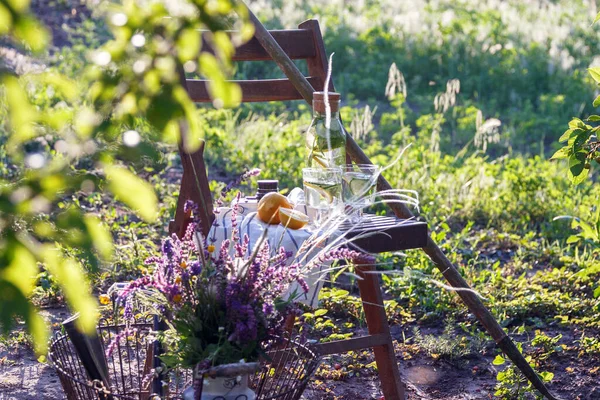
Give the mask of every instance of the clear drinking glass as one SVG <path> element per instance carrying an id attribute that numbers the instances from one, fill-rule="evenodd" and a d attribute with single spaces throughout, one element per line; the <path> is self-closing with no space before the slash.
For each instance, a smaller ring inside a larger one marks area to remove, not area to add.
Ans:
<path id="1" fill-rule="evenodd" d="M 347 212 L 350 216 L 352 221 L 358 221 L 362 216 L 363 209 L 373 204 L 375 195 L 376 183 L 380 173 L 380 167 L 375 165 L 367 164 L 347 164 L 342 169 L 342 189 L 343 199 Z"/>
<path id="2" fill-rule="evenodd" d="M 313 222 L 317 227 L 321 225 L 323 221 L 335 214 L 342 211 L 343 206 L 342 197 L 342 168 L 305 168 L 302 170 L 303 176 L 303 182 L 306 205 L 316 209 L 317 213 L 316 219 Z"/>

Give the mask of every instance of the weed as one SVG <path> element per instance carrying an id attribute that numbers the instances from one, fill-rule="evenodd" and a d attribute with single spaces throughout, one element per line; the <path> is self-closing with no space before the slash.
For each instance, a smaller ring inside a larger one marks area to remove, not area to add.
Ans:
<path id="1" fill-rule="evenodd" d="M 470 356 L 479 352 L 483 344 L 480 339 L 475 337 L 470 338 L 466 336 L 457 334 L 454 327 L 454 322 L 448 321 L 441 335 L 437 334 L 423 335 L 417 327 L 413 331 L 413 340 L 415 344 L 431 357 L 435 359 L 443 359 L 451 361 L 455 361 Z"/>

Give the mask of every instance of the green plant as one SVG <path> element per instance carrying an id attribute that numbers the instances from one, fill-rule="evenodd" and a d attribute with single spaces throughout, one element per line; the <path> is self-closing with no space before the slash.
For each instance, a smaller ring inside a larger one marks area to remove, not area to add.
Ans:
<path id="1" fill-rule="evenodd" d="M 600 354 L 600 338 L 587 336 L 583 332 L 579 340 L 580 355 L 585 354 Z"/>
<path id="2" fill-rule="evenodd" d="M 573 184 L 577 185 L 583 182 L 588 176 L 591 169 L 591 163 L 594 161 L 600 165 L 600 142 L 598 139 L 598 133 L 600 126 L 594 126 L 587 124 L 578 118 L 573 118 L 569 123 L 569 129 L 559 138 L 559 142 L 567 142 L 564 146 L 555 152 L 551 159 L 568 159 L 569 176 Z M 593 67 L 588 69 L 589 74 L 595 82 L 597 86 L 600 86 L 600 67 Z M 591 115 L 584 121 L 592 123 L 600 121 L 600 115 Z M 600 107 L 600 95 L 598 95 L 593 102 L 593 107 Z M 594 24 L 600 20 L 600 14 L 599 12 L 593 23 Z"/>
<path id="3" fill-rule="evenodd" d="M 548 359 L 552 354 L 559 352 L 563 352 L 565 348 L 557 343 L 562 339 L 562 334 L 559 334 L 553 337 L 551 337 L 538 330 L 537 330 L 534 338 L 531 342 L 531 345 L 537 349 L 536 356 L 537 361 L 544 361 Z"/>
<path id="4" fill-rule="evenodd" d="M 483 344 L 477 337 L 469 337 L 457 334 L 453 326 L 454 322 L 450 321 L 446 325 L 441 335 L 423 335 L 418 328 L 414 328 L 413 333 L 413 340 L 415 344 L 430 356 L 436 359 L 440 358 L 452 361 L 456 361 L 473 354 L 479 352 Z"/>
<path id="5" fill-rule="evenodd" d="M 525 400 L 533 397 L 537 399 L 542 400 L 543 398 L 523 376 L 513 364 L 509 364 L 506 368 L 497 373 L 497 382 L 494 395 L 506 400 Z M 551 382 L 554 377 L 553 372 L 544 371 L 539 373 L 544 382 Z M 493 361 L 493 365 L 499 366 L 505 364 L 505 358 L 499 354 Z M 531 364 L 535 363 L 534 359 L 528 354 L 525 359 Z M 522 344 L 518 343 L 519 350 L 522 351 Z"/>

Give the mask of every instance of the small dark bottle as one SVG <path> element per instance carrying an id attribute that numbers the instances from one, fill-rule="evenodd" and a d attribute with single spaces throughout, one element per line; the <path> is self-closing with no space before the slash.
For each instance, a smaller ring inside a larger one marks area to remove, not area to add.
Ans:
<path id="1" fill-rule="evenodd" d="M 258 180 L 258 190 L 256 194 L 256 199 L 259 200 L 266 194 L 272 192 L 277 192 L 279 191 L 278 184 L 278 180 Z"/>

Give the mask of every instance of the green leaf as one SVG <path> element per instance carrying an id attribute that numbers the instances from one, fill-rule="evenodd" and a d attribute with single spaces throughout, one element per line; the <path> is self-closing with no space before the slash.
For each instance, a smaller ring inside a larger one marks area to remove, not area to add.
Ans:
<path id="1" fill-rule="evenodd" d="M 497 355 L 492 362 L 493 365 L 501 365 L 505 363 L 505 359 L 501 355 Z"/>
<path id="2" fill-rule="evenodd" d="M 161 92 L 152 98 L 151 103 L 147 117 L 149 122 L 160 131 L 164 132 L 170 123 L 178 122 L 176 120 L 184 115 L 184 113 L 181 106 L 174 97 L 173 88 L 170 86 L 166 86 Z"/>
<path id="3" fill-rule="evenodd" d="M 16 241 L 12 241 L 12 250 L 9 256 L 10 262 L 7 266 L 0 270 L 0 278 L 13 284 L 26 296 L 30 295 L 35 285 L 35 280 L 39 270 L 35 256 L 23 245 Z"/>
<path id="4" fill-rule="evenodd" d="M 588 71 L 594 80 L 598 83 L 600 83 L 600 67 L 591 67 L 593 68 L 588 68 Z"/>
<path id="5" fill-rule="evenodd" d="M 554 374 L 553 373 L 548 371 L 544 371 L 539 374 L 545 383 L 546 382 L 550 382 L 554 378 Z"/>
<path id="6" fill-rule="evenodd" d="M 9 332 L 13 326 L 18 317 L 24 320 L 32 337 L 35 350 L 38 355 L 45 354 L 49 335 L 46 322 L 37 314 L 37 310 L 30 304 L 26 296 L 13 284 L 0 278 L 0 304 L 3 304 L 0 308 L 0 332 Z"/>
<path id="7" fill-rule="evenodd" d="M 593 107 L 600 107 L 600 95 L 598 96 L 597 96 L 593 102 Z"/>
<path id="8" fill-rule="evenodd" d="M 589 174 L 590 169 L 583 168 L 582 172 L 578 175 L 574 175 L 571 177 L 571 181 L 573 185 L 578 185 L 585 181 L 587 178 Z"/>
<path id="9" fill-rule="evenodd" d="M 71 259 L 66 259 L 61 255 L 60 251 L 51 245 L 46 245 L 40 250 L 40 254 L 49 272 L 55 277 L 61 288 L 72 311 L 80 313 L 76 323 L 83 333 L 91 333 L 95 331 L 98 316 L 97 307 L 97 303 L 90 293 L 89 284 L 86 279 L 84 271 L 80 264 Z"/>
<path id="10" fill-rule="evenodd" d="M 4 35 L 8 33 L 12 26 L 12 17 L 8 9 L 1 3 L 0 4 L 0 35 Z"/>
<path id="11" fill-rule="evenodd" d="M 592 115 L 587 118 L 588 123 L 589 122 L 595 122 L 600 121 L 600 115 Z M 599 97 L 595 100 L 599 100 L 600 98 L 600 96 L 597 96 Z"/>
<path id="12" fill-rule="evenodd" d="M 33 52 L 40 52 L 46 48 L 50 39 L 49 33 L 35 18 L 28 16 L 24 16 L 15 22 L 14 31 L 15 36 L 27 44 Z"/>
<path id="13" fill-rule="evenodd" d="M 585 277 L 599 273 L 600 273 L 600 263 L 596 263 L 592 265 L 577 272 L 575 275 L 579 277 Z"/>
<path id="14" fill-rule="evenodd" d="M 69 100 L 73 100 L 77 97 L 78 93 L 77 86 L 76 82 L 64 76 L 54 72 L 48 72 L 39 75 L 39 79 L 43 84 L 52 86 L 55 90 L 61 93 L 65 98 Z"/>
<path id="15" fill-rule="evenodd" d="M 583 173 L 585 164 L 585 154 L 580 152 L 573 154 L 569 157 L 569 170 L 572 177 L 576 177 Z"/>
<path id="16" fill-rule="evenodd" d="M 203 133 L 202 124 L 195 105 L 191 100 L 186 90 L 181 87 L 174 88 L 173 95 L 177 102 L 178 101 L 184 111 L 186 117 L 182 124 L 178 124 L 177 129 L 181 129 L 184 131 L 179 133 L 187 135 L 183 141 L 185 149 L 188 153 L 196 152 L 200 147 L 203 141 L 204 136 Z M 184 127 L 188 129 L 183 130 Z"/>
<path id="17" fill-rule="evenodd" d="M 149 222 L 153 222 L 157 219 L 158 207 L 158 200 L 152 186 L 148 183 L 135 175 L 127 169 L 119 166 L 111 165 L 106 165 L 104 168 L 107 178 L 110 191 L 114 194 L 124 203 L 134 210 L 145 220 Z"/>
<path id="18" fill-rule="evenodd" d="M 317 317 L 324 316 L 329 311 L 326 309 L 317 309 L 314 313 L 315 316 Z"/>
<path id="19" fill-rule="evenodd" d="M 228 33 L 220 31 L 216 31 L 218 32 L 214 32 L 212 36 L 215 47 L 218 49 L 218 53 L 220 58 L 223 62 L 228 62 L 235 53 L 235 48 Z"/>
<path id="20" fill-rule="evenodd" d="M 573 235 L 569 236 L 566 242 L 568 244 L 578 243 L 580 240 L 580 238 L 576 235 Z"/>
<path id="21" fill-rule="evenodd" d="M 94 247 L 103 260 L 111 260 L 113 253 L 113 242 L 111 234 L 101 221 L 95 216 L 89 214 L 84 216 L 84 222 L 93 242 Z"/>
<path id="22" fill-rule="evenodd" d="M 8 141 L 8 146 L 14 150 L 23 143 L 33 138 L 35 135 L 34 123 L 37 118 L 37 112 L 30 104 L 26 93 L 19 83 L 16 77 L 9 76 L 5 76 L 2 82 L 6 88 L 6 101 L 8 106 L 11 131 Z"/>
<path id="23" fill-rule="evenodd" d="M 579 226 L 582 230 L 581 234 L 585 239 L 589 239 L 598 242 L 598 238 L 597 233 L 594 228 L 595 227 L 583 221 L 579 221 Z"/>
<path id="24" fill-rule="evenodd" d="M 573 118 L 569 123 L 569 127 L 572 129 L 578 129 L 576 128 L 583 129 L 585 128 L 585 124 L 581 119 L 577 118 Z"/>
<path id="25" fill-rule="evenodd" d="M 561 159 L 567 158 L 569 155 L 569 147 L 564 147 L 556 151 L 550 159 L 550 160 Z"/>
<path id="26" fill-rule="evenodd" d="M 189 28 L 182 31 L 178 39 L 176 44 L 179 55 L 179 58 L 182 63 L 194 59 L 199 53 L 201 46 L 201 36 L 199 31 L 193 28 Z"/>
<path id="27" fill-rule="evenodd" d="M 573 133 L 573 129 L 568 129 L 563 133 L 559 139 L 559 142 L 564 142 L 568 140 Z"/>
<path id="28" fill-rule="evenodd" d="M 30 0 L 7 0 L 6 3 L 15 11 L 21 14 L 26 12 L 28 9 L 30 5 Z"/>
<path id="29" fill-rule="evenodd" d="M 600 20 L 600 13 L 598 13 L 595 18 L 592 24 L 594 24 Z"/>
<path id="30" fill-rule="evenodd" d="M 229 108 L 238 106 L 241 101 L 242 95 L 240 87 L 237 84 L 227 81 L 223 71 L 222 73 L 223 67 L 213 55 L 203 52 L 199 58 L 201 70 L 209 80 L 208 89 L 210 95 L 213 100 L 213 105 L 217 108 Z"/>
<path id="31" fill-rule="evenodd" d="M 49 331 L 47 322 L 38 314 L 36 309 L 30 306 L 29 318 L 26 319 L 28 327 L 28 330 L 32 337 L 34 346 L 35 353 L 41 356 L 46 354 L 47 349 L 47 345 L 49 337 Z"/>
<path id="32" fill-rule="evenodd" d="M 589 169 L 585 169 L 585 167 L 580 174 L 575 176 L 576 175 L 571 176 L 571 181 L 573 185 L 578 185 L 585 181 L 587 178 L 589 174 Z"/>
<path id="33" fill-rule="evenodd" d="M 599 286 L 594 290 L 593 294 L 594 298 L 596 298 L 600 297 L 600 286 Z"/>

